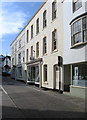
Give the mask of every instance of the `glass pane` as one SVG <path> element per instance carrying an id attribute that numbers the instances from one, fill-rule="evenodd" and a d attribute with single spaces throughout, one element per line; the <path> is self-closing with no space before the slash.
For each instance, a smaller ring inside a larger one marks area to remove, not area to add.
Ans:
<path id="1" fill-rule="evenodd" d="M 84 32 L 84 41 L 87 41 L 87 30 L 85 31 Z"/>
<path id="2" fill-rule="evenodd" d="M 87 63 L 83 63 L 85 64 L 81 64 L 73 65 L 72 69 L 73 68 L 72 74 L 73 76 L 72 80 L 74 81 L 72 81 L 73 85 L 78 86 L 82 86 L 87 87 Z"/>
<path id="3" fill-rule="evenodd" d="M 82 36 L 81 38 L 81 32 L 73 36 L 73 37 L 74 44 L 81 42 L 82 42 L 82 38 L 81 40 Z"/>

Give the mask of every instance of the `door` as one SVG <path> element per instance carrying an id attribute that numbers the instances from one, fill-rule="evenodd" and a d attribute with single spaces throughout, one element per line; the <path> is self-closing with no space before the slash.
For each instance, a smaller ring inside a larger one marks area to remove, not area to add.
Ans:
<path id="1" fill-rule="evenodd" d="M 58 89 L 59 91 L 59 67 L 56 65 L 54 69 L 55 69 L 55 73 L 54 71 L 55 75 L 55 89 Z"/>

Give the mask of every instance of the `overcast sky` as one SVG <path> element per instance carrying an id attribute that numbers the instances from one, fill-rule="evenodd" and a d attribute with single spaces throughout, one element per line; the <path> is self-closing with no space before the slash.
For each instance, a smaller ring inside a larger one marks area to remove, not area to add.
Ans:
<path id="1" fill-rule="evenodd" d="M 39 8 L 41 6 L 42 2 L 2 2 L 2 4 L 0 4 L 2 12 L 1 11 L 0 18 L 0 54 L 6 55 L 6 52 L 9 56 L 10 54 L 10 45 L 14 39 L 15 39 L 18 34 L 23 28 L 34 14 Z M 1 44 L 2 46 L 2 52 L 1 49 Z"/>

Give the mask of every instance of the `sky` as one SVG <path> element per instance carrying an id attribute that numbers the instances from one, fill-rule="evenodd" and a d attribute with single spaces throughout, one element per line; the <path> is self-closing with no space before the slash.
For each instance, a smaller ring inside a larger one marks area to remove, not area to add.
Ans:
<path id="1" fill-rule="evenodd" d="M 41 2 L 4 2 L 0 3 L 0 12 L 1 10 L 0 15 L 0 54 L 7 55 L 5 54 L 10 55 L 10 45 L 12 42 L 24 27 L 31 18 L 39 8 L 43 2 L 43 1 Z"/>

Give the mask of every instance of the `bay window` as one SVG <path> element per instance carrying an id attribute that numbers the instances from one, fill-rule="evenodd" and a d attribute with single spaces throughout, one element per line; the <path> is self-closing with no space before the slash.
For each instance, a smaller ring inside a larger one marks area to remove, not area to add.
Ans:
<path id="1" fill-rule="evenodd" d="M 87 40 L 87 16 L 85 16 L 76 21 L 72 23 L 71 28 L 71 44 L 72 46 L 79 43 L 84 42 L 86 42 Z"/>

